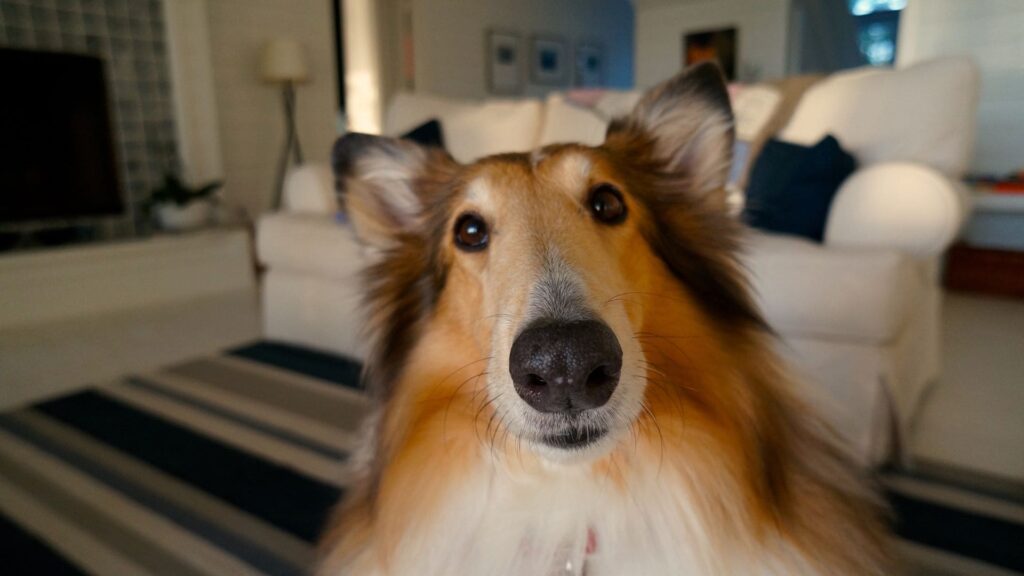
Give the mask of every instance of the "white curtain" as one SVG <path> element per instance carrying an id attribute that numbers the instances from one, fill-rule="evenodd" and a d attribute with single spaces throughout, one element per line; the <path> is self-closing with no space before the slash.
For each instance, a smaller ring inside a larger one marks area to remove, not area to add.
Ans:
<path id="1" fill-rule="evenodd" d="M 790 31 L 789 74 L 830 73 L 835 71 L 864 65 L 866 62 L 858 47 L 857 24 L 855 18 L 850 12 L 847 0 L 792 0 L 791 8 Z"/>

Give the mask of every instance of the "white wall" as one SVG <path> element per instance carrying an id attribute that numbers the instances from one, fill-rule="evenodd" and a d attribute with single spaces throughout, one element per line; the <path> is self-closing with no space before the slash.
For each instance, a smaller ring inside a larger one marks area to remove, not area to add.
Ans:
<path id="1" fill-rule="evenodd" d="M 736 26 L 738 30 L 738 48 L 737 75 L 740 80 L 748 81 L 781 77 L 786 73 L 787 51 L 787 36 L 790 0 L 636 0 L 636 85 L 643 87 L 654 85 L 682 70 L 683 34 L 690 32 Z"/>
<path id="2" fill-rule="evenodd" d="M 633 51 L 634 25 L 632 4 L 626 0 L 412 0 L 416 90 L 457 97 L 479 98 L 487 95 L 486 81 L 485 34 L 488 29 L 495 28 L 520 33 L 527 51 L 531 33 L 561 36 L 573 45 L 580 40 L 593 40 L 604 44 L 606 64 L 606 77 L 610 86 L 631 87 L 633 83 Z M 527 85 L 526 95 L 542 95 L 553 88 Z"/>
<path id="3" fill-rule="evenodd" d="M 897 58 L 901 66 L 939 56 L 964 54 L 973 56 L 980 67 L 982 82 L 979 106 L 974 171 L 1003 173 L 1024 168 L 1024 32 L 1024 2 L 1017 0 L 910 0 L 901 17 Z"/>
<path id="4" fill-rule="evenodd" d="M 381 30 L 381 7 L 385 3 L 377 0 L 344 0 L 343 7 L 345 77 L 347 128 L 353 131 L 377 134 L 381 129 L 382 100 L 384 96 L 384 71 L 381 55 L 386 43 Z"/>
<path id="5" fill-rule="evenodd" d="M 297 88 L 297 122 L 299 135 L 306 161 L 326 162 L 336 133 L 336 69 L 333 50 L 333 32 L 330 0 L 208 0 L 208 25 L 225 186 L 225 201 L 242 206 L 252 217 L 269 208 L 274 194 L 276 172 L 284 137 L 284 121 L 279 87 L 262 83 L 257 70 L 263 44 L 274 37 L 290 37 L 300 40 L 305 47 L 312 81 Z"/>

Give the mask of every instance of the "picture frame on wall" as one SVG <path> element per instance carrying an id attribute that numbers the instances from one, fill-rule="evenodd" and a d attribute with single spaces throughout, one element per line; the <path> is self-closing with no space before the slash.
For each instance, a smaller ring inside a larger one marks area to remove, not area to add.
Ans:
<path id="1" fill-rule="evenodd" d="M 523 63 L 525 59 L 522 53 L 520 36 L 512 32 L 497 30 L 492 30 L 487 33 L 487 64 L 488 87 L 491 93 L 500 94 L 519 94 L 523 88 Z"/>
<path id="2" fill-rule="evenodd" d="M 530 78 L 533 83 L 542 85 L 557 86 L 565 85 L 568 81 L 569 73 L 569 51 L 568 44 L 562 39 L 551 36 L 534 36 L 532 39 L 530 61 Z"/>
<path id="3" fill-rule="evenodd" d="M 602 87 L 605 83 L 605 67 L 603 46 L 594 42 L 579 42 L 576 47 L 574 54 L 575 85 L 579 87 Z"/>

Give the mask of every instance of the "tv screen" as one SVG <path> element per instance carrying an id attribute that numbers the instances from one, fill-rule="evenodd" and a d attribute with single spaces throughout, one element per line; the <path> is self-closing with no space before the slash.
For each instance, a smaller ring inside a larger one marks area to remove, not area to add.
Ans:
<path id="1" fill-rule="evenodd" d="M 0 92 L 0 222 L 20 222 L 37 220 L 68 219 L 120 214 L 123 210 L 119 180 L 116 166 L 110 113 L 102 60 L 90 56 L 0 49 L 0 68 L 4 76 L 4 85 Z"/>

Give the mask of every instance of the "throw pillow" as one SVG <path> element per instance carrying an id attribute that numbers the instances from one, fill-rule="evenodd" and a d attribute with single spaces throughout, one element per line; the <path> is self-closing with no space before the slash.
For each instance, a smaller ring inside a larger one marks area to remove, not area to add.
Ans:
<path id="1" fill-rule="evenodd" d="M 432 119 L 412 129 L 400 137 L 412 141 L 424 146 L 443 148 L 445 147 L 442 128 L 440 122 L 436 119 Z"/>
<path id="2" fill-rule="evenodd" d="M 768 231 L 806 237 L 818 242 L 822 242 L 831 203 L 840 185 L 856 168 L 856 160 L 839 146 L 839 142 L 830 134 L 815 145 L 808 147 L 772 139 L 766 143 L 755 163 L 749 180 L 742 220 L 750 226 Z"/>

